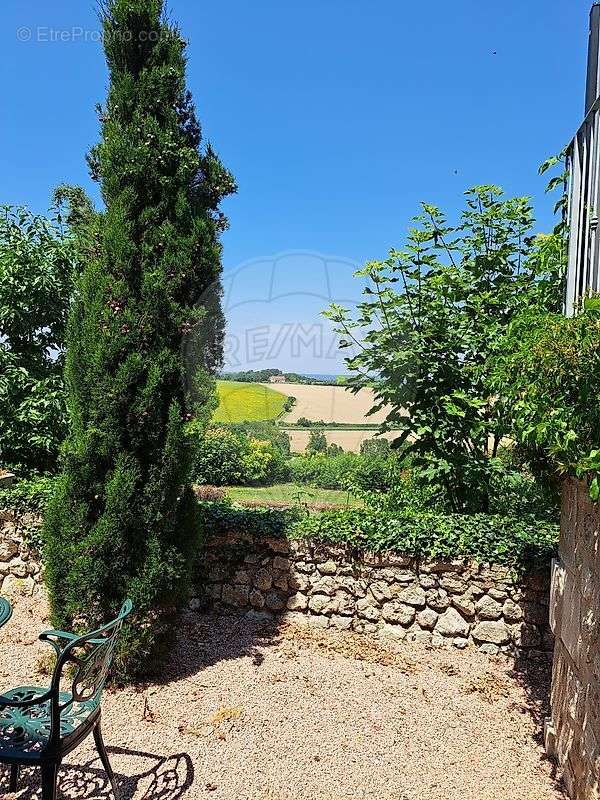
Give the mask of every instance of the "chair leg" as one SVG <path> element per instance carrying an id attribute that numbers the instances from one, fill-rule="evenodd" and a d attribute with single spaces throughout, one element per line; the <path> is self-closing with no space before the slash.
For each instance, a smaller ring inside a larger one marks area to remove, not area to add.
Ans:
<path id="1" fill-rule="evenodd" d="M 95 726 L 93 731 L 94 739 L 102 764 L 106 772 L 113 791 L 115 800 L 120 800 L 120 793 L 116 779 L 108 758 L 108 755 L 103 740 L 100 721 Z"/>
<path id="2" fill-rule="evenodd" d="M 9 791 L 12 793 L 16 793 L 18 787 L 19 771 L 19 764 L 13 764 L 10 768 L 10 776 Z"/>
<path id="3" fill-rule="evenodd" d="M 57 794 L 57 785 L 59 762 L 49 762 L 42 765 L 41 769 L 42 775 L 42 800 L 56 800 Z"/>

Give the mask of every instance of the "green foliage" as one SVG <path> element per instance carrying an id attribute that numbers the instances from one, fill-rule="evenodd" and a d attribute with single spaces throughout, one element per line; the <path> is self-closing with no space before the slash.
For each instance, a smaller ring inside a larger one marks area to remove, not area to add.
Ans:
<path id="1" fill-rule="evenodd" d="M 136 675 L 154 666 L 171 629 L 168 617 L 186 597 L 198 542 L 197 507 L 190 483 L 194 444 L 185 427 L 192 416 L 204 421 L 212 387 L 209 364 L 219 355 L 218 326 L 212 326 L 221 271 L 219 235 L 227 223 L 218 208 L 222 198 L 234 190 L 234 183 L 210 147 L 200 150 L 201 134 L 191 97 L 185 86 L 185 41 L 164 17 L 162 0 L 108 0 L 102 13 L 110 86 L 106 105 L 101 111 L 102 139 L 88 156 L 92 174 L 100 183 L 106 209 L 97 253 L 86 264 L 69 320 L 66 371 L 71 432 L 64 449 L 63 472 L 45 517 L 45 556 L 53 619 L 58 627 L 91 626 L 113 617 L 124 597 L 132 597 L 135 611 L 125 633 L 119 662 L 126 673 Z M 212 355 L 190 374 L 184 359 L 187 342 L 198 331 L 213 337 L 206 345 Z"/>
<path id="2" fill-rule="evenodd" d="M 244 422 L 218 426 L 252 438 L 269 441 L 278 449 L 285 458 L 289 457 L 290 453 L 290 438 L 288 434 L 282 430 L 272 421 L 247 421 Z"/>
<path id="3" fill-rule="evenodd" d="M 530 204 L 525 198 L 505 199 L 497 186 L 479 186 L 467 192 L 467 205 L 457 225 L 452 226 L 435 206 L 424 204 L 403 250 L 391 250 L 387 261 L 368 263 L 357 275 L 370 281 L 355 315 L 334 304 L 326 314 L 336 325 L 343 347 L 356 347 L 357 354 L 346 360 L 354 375 L 350 383 L 355 390 L 372 383 L 377 401 L 374 412 L 389 404 L 391 408 L 382 430 L 401 430 L 396 446 L 405 446 L 422 478 L 445 494 L 455 512 L 488 511 L 492 467 L 490 463 L 507 431 L 507 417 L 490 388 L 490 372 L 499 342 L 513 319 L 529 306 L 558 308 L 561 301 L 558 288 L 563 269 L 563 248 L 552 246 L 553 239 L 535 240 L 531 235 L 533 220 Z"/>
<path id="4" fill-rule="evenodd" d="M 572 319 L 558 314 L 527 314 L 517 319 L 502 342 L 502 356 L 498 361 L 494 374 L 494 385 L 511 417 L 515 438 L 526 456 L 533 471 L 553 477 L 568 475 L 590 478 L 592 498 L 600 498 L 600 347 L 600 314 L 592 307 Z"/>
<path id="5" fill-rule="evenodd" d="M 383 458 L 373 458 L 350 453 L 344 453 L 333 456 L 321 453 L 292 458 L 289 462 L 290 477 L 293 482 L 325 489 L 380 491 L 388 490 L 395 484 L 398 468 L 398 463 L 396 457 Z"/>
<path id="6" fill-rule="evenodd" d="M 284 411 L 286 412 L 290 412 L 293 408 L 297 402 L 297 398 L 293 396 L 289 395 L 288 395 L 285 400 L 284 405 Z"/>
<path id="7" fill-rule="evenodd" d="M 248 450 L 248 439 L 243 435 L 227 429 L 219 427 L 207 430 L 198 451 L 193 476 L 197 483 L 217 486 L 236 485 L 244 482 L 246 473 L 246 465 L 245 461 Z"/>
<path id="8" fill-rule="evenodd" d="M 489 562 L 517 569 L 535 564 L 546 565 L 555 552 L 558 538 L 558 526 L 527 517 L 506 517 L 482 514 L 465 515 L 406 510 L 403 514 L 387 513 L 367 507 L 328 512 L 306 518 L 296 524 L 290 535 L 337 543 L 347 543 L 360 548 L 377 551 L 391 550 L 416 557 L 436 559 L 453 559 L 459 557 L 467 557 L 479 562 Z"/>
<path id="9" fill-rule="evenodd" d="M 26 515 L 33 515 L 37 518 L 43 515 L 55 489 L 56 478 L 44 477 L 20 480 L 14 487 L 0 490 L 0 510 L 10 511 L 22 517 Z M 42 530 L 36 519 L 32 519 L 23 526 L 24 536 L 27 542 L 39 549 L 42 549 Z"/>
<path id="10" fill-rule="evenodd" d="M 296 509 L 285 511 L 269 509 L 242 509 L 229 503 L 206 503 L 203 514 L 206 528 L 212 532 L 227 532 L 232 530 L 266 536 L 285 535 L 291 538 L 337 543 L 361 550 L 378 551 L 394 551 L 405 555 L 426 559 L 453 559 L 461 557 L 508 566 L 516 571 L 533 566 L 546 566 L 555 552 L 558 535 L 558 526 L 529 517 L 518 518 L 478 514 L 470 515 L 445 514 L 437 512 L 406 510 L 402 513 L 385 511 L 379 508 L 367 507 L 325 512 L 309 516 Z"/>
<path id="11" fill-rule="evenodd" d="M 282 454 L 271 441 L 249 438 L 245 455 L 243 461 L 244 473 L 242 482 L 263 485 L 277 482 L 285 479 L 287 473 L 286 464 Z"/>
<path id="12" fill-rule="evenodd" d="M 333 442 L 328 444 L 326 453 L 329 458 L 335 457 L 336 456 L 341 455 L 345 452 L 342 447 L 336 443 Z"/>
<path id="13" fill-rule="evenodd" d="M 390 444 L 388 440 L 384 438 L 370 438 L 362 441 L 360 447 L 360 454 L 367 457 L 387 457 L 390 453 Z"/>
<path id="14" fill-rule="evenodd" d="M 245 425 L 211 427 L 206 433 L 199 448 L 194 473 L 196 483 L 219 486 L 253 484 L 267 485 L 286 479 L 288 471 L 286 463 L 287 453 L 279 435 L 271 435 L 276 428 L 265 423 L 261 425 L 256 423 Z M 268 434 L 264 437 L 260 436 L 261 432 Z M 288 452 L 289 441 L 286 436 Z"/>
<path id="15" fill-rule="evenodd" d="M 309 439 L 306 449 L 306 453 L 308 454 L 327 453 L 327 440 L 325 435 L 322 431 L 314 430 L 310 430 Z"/>
<path id="16" fill-rule="evenodd" d="M 71 233 L 56 217 L 52 220 L 34 214 L 23 208 L 3 207 L 0 213 L 0 465 L 9 466 L 17 473 L 46 472 L 55 470 L 60 445 L 67 431 L 66 411 L 62 373 L 66 323 L 78 263 Z"/>

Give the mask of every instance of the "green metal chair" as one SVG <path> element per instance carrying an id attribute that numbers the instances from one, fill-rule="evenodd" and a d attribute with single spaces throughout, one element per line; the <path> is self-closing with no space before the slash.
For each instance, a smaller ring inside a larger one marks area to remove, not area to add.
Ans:
<path id="1" fill-rule="evenodd" d="M 12 607 L 8 600 L 0 596 L 0 628 L 6 624 L 12 615 Z"/>
<path id="2" fill-rule="evenodd" d="M 118 636 L 124 621 L 131 611 L 133 603 L 127 600 L 114 620 L 91 633 L 81 636 L 61 631 L 52 630 L 42 633 L 39 638 L 52 645 L 58 656 L 49 688 L 32 686 L 18 687 L 0 695 L 0 763 L 10 765 L 10 792 L 16 792 L 20 766 L 40 766 L 42 775 L 42 800 L 55 800 L 58 771 L 62 759 L 92 733 L 102 763 L 112 787 L 115 798 L 119 799 L 119 791 L 104 745 L 100 726 L 102 694 L 113 658 Z M 61 691 L 61 679 L 70 685 L 70 691 Z M 71 665 L 72 673 L 64 674 L 67 665 Z"/>

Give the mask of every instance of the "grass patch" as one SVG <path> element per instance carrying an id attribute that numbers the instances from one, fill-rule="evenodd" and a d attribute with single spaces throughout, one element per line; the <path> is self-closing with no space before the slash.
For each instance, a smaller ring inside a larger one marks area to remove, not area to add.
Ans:
<path id="1" fill-rule="evenodd" d="M 286 504 L 292 505 L 300 503 L 311 505 L 333 505 L 341 507 L 355 507 L 360 505 L 360 501 L 346 491 L 321 489 L 294 483 L 284 483 L 266 487 L 233 486 L 225 488 L 226 494 L 232 501 L 243 503 L 250 502 L 267 506 L 271 504 L 277 505 Z"/>
<path id="2" fill-rule="evenodd" d="M 213 417 L 213 423 L 236 423 L 250 421 L 274 420 L 284 412 L 287 396 L 266 386 L 250 383 L 222 381 L 217 381 L 217 390 L 219 405 Z"/>

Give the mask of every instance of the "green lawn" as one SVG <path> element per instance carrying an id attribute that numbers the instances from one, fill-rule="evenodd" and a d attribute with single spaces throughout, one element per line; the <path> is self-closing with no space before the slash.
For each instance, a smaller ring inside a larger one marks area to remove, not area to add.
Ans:
<path id="1" fill-rule="evenodd" d="M 227 496 L 237 502 L 255 502 L 266 505 L 270 503 L 284 503 L 295 504 L 299 501 L 304 504 L 314 505 L 323 503 L 344 506 L 348 505 L 355 506 L 361 504 L 356 498 L 344 491 L 320 489 L 292 483 L 284 483 L 266 487 L 226 487 Z"/>
<path id="2" fill-rule="evenodd" d="M 284 406 L 287 396 L 282 393 L 258 384 L 227 381 L 217 381 L 217 390 L 219 401 L 219 405 L 213 417 L 213 422 L 229 422 L 234 423 L 248 421 L 271 420 L 276 419 L 284 410 Z"/>

